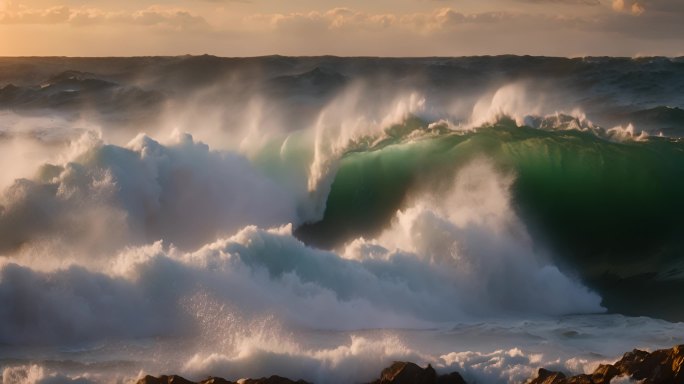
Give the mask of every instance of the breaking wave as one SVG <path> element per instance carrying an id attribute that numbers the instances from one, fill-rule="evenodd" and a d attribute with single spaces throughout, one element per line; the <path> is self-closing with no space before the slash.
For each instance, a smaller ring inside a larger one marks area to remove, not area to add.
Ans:
<path id="1" fill-rule="evenodd" d="M 234 379 L 276 374 L 318 382 L 366 382 L 394 359 L 433 364 L 440 371 L 458 370 L 472 382 L 520 382 L 542 366 L 577 372 L 589 371 L 635 345 L 668 346 L 681 340 L 681 325 L 634 315 L 682 319 L 681 309 L 662 306 L 684 289 L 684 201 L 684 147 L 679 136 L 681 109 L 648 105 L 607 127 L 593 122 L 581 111 L 549 113 L 543 96 L 532 97 L 525 84 L 512 82 L 480 97 L 450 106 L 437 95 L 402 89 L 384 90 L 318 69 L 299 76 L 273 78 L 271 88 L 298 86 L 304 95 L 318 82 L 343 89 L 334 97 L 305 98 L 299 111 L 269 110 L 267 97 L 249 100 L 247 112 L 226 118 L 225 111 L 207 119 L 218 121 L 179 134 L 176 126 L 152 127 L 150 135 L 118 130 L 57 116 L 58 130 L 36 129 L 53 118 L 9 112 L 0 115 L 0 147 L 13 149 L 0 158 L 3 166 L 27 150 L 36 155 L 0 179 L 0 360 L 3 383 L 121 382 L 145 373 L 181 373 L 197 379 L 210 374 Z M 24 90 L 7 86 L 0 93 L 17 108 L 54 100 L 53 87 Z M 191 120 L 206 111 L 201 105 L 226 89 L 220 87 L 195 95 L 197 106 L 166 119 Z M 176 106 L 161 92 L 122 87 L 159 110 Z M 71 86 L 93 86 L 120 97 L 116 82 L 80 84 L 96 75 L 71 74 L 63 79 Z M 88 103 L 77 98 L 69 106 L 70 114 Z M 222 118 L 238 125 L 224 132 Z M 293 121 L 308 123 L 299 129 L 284 126 Z M 283 114 L 299 114 L 291 120 L 279 121 Z M 630 334 L 629 345 L 617 330 Z"/>

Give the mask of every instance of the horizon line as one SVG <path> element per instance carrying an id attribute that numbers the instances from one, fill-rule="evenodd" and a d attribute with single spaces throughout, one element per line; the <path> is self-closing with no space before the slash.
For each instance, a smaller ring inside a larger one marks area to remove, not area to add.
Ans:
<path id="1" fill-rule="evenodd" d="M 205 53 L 203 54 L 154 55 L 120 55 L 102 56 L 38 55 L 18 55 L 14 56 L 8 55 L 0 55 L 0 59 L 34 59 L 38 58 L 73 59 L 105 59 L 164 58 L 203 57 L 211 57 L 225 59 L 253 59 L 275 57 L 298 58 L 328 58 L 351 59 L 382 58 L 380 59 L 426 59 L 437 58 L 442 59 L 465 58 L 487 58 L 510 57 L 522 57 L 566 59 L 604 58 L 627 59 L 644 59 L 653 58 L 680 59 L 684 58 L 684 54 L 671 56 L 663 55 L 640 55 L 628 56 L 594 55 L 563 56 L 547 55 L 523 54 L 504 53 L 500 54 L 464 55 L 449 55 L 399 56 L 346 55 L 323 54 L 317 55 L 297 55 L 271 54 L 247 56 L 224 56 Z"/>

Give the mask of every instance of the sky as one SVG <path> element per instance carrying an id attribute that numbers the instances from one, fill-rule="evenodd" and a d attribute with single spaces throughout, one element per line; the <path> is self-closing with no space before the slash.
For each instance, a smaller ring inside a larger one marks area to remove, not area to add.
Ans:
<path id="1" fill-rule="evenodd" d="M 120 56 L 210 54 L 221 56 L 300 55 L 379 56 L 444 56 L 522 54 L 558 56 L 683 56 L 684 50 L 684 0 L 117 0 L 0 0 L 0 56 Z"/>

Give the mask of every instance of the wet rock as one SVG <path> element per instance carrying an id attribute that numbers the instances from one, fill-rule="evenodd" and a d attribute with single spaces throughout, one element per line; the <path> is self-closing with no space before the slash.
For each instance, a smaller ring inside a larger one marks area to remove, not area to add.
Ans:
<path id="1" fill-rule="evenodd" d="M 566 377 L 563 373 L 540 369 L 536 378 L 530 380 L 527 384 L 608 384 L 616 377 L 627 377 L 642 383 L 653 384 L 673 384 L 684 383 L 684 344 L 669 349 L 657 350 L 651 353 L 636 349 L 623 355 L 619 361 L 611 365 L 601 365 L 590 375 L 583 374 L 570 377 Z"/>
<path id="2" fill-rule="evenodd" d="M 529 381 L 528 384 L 556 384 L 565 383 L 566 377 L 563 373 L 559 372 L 550 371 L 543 368 L 540 368 L 538 371 L 537 377 Z"/>
<path id="3" fill-rule="evenodd" d="M 591 377 L 592 383 L 609 383 L 612 379 L 620 374 L 619 370 L 612 365 L 606 365 L 602 364 L 592 373 Z"/>
<path id="4" fill-rule="evenodd" d="M 253 379 L 248 379 L 243 382 L 243 384 L 310 384 L 303 380 L 294 381 L 280 376 L 274 375 L 267 378 Z"/>
<path id="5" fill-rule="evenodd" d="M 669 349 L 661 350 L 657 350 L 651 353 L 639 350 L 634 350 L 625 354 L 621 360 L 614 364 L 615 368 L 619 371 L 621 375 L 625 375 L 637 380 L 643 380 L 648 383 L 684 383 L 684 345 L 680 345 Z"/>
<path id="6" fill-rule="evenodd" d="M 191 381 L 179 376 L 175 375 L 170 376 L 164 375 L 157 377 L 148 375 L 138 381 L 137 384 L 236 384 L 236 383 L 222 378 L 212 377 L 206 379 L 198 382 Z M 257 379 L 247 379 L 242 381 L 242 384 L 310 384 L 302 380 L 295 381 L 279 376 L 274 375 L 267 378 L 266 377 Z"/>
<path id="7" fill-rule="evenodd" d="M 447 374 L 438 376 L 433 368 L 430 364 L 426 368 L 422 368 L 415 364 L 410 362 L 395 362 L 389 367 L 383 370 L 379 379 L 370 384 L 467 384 L 458 372 L 454 372 Z"/>
<path id="8" fill-rule="evenodd" d="M 180 376 L 174 375 L 166 376 L 168 375 L 164 375 L 157 377 L 155 377 L 148 375 L 137 381 L 137 384 L 195 384 L 195 383 L 184 378 Z"/>
<path id="9" fill-rule="evenodd" d="M 621 359 L 614 364 L 599 365 L 592 374 L 584 374 L 568 377 L 564 373 L 547 370 L 542 368 L 538 370 L 537 377 L 529 380 L 527 384 L 608 384 L 617 377 L 631 378 L 645 384 L 684 384 L 684 344 L 670 349 L 658 350 L 651 353 L 636 349 L 623 355 Z M 465 384 L 463 377 L 457 372 L 439 376 L 429 364 L 425 369 L 411 362 L 396 362 L 383 370 L 379 379 L 375 380 L 370 384 Z M 176 375 L 168 376 L 164 375 L 159 377 L 147 376 L 139 380 L 136 384 L 192 384 L 196 383 Z M 309 384 L 303 380 L 295 381 L 279 376 L 272 376 L 267 378 L 241 380 L 241 384 Z M 235 383 L 219 378 L 209 378 L 197 384 L 231 384 Z"/>
<path id="10" fill-rule="evenodd" d="M 413 363 L 407 362 L 395 362 L 390 367 L 386 368 L 382 371 L 380 379 L 375 381 L 374 384 L 435 384 L 437 379 L 436 371 L 429 365 L 424 369 Z"/>
<path id="11" fill-rule="evenodd" d="M 453 372 L 448 374 L 439 376 L 437 377 L 436 384 L 466 384 L 466 382 L 461 375 L 457 372 Z"/>
<path id="12" fill-rule="evenodd" d="M 210 378 L 200 381 L 199 384 L 236 384 L 233 382 L 229 381 L 222 378 L 210 377 Z"/>

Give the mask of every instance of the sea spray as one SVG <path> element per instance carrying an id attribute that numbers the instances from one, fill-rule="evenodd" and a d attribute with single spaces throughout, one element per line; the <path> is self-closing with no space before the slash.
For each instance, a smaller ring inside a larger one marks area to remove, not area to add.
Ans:
<path id="1" fill-rule="evenodd" d="M 682 325 L 646 317 L 628 317 L 603 311 L 683 318 L 676 312 L 682 287 L 682 187 L 681 59 L 442 58 L 410 59 L 273 57 L 242 59 L 177 57 L 106 60 L 47 58 L 38 65 L 23 65 L 21 80 L 4 70 L 1 81 L 20 85 L 0 88 L 0 161 L 4 166 L 0 206 L 0 333 L 0 364 L 4 382 L 122 382 L 146 374 L 180 373 L 196 380 L 212 374 L 235 378 L 277 374 L 319 382 L 368 382 L 394 359 L 433 365 L 439 372 L 459 370 L 469 382 L 520 382 L 541 367 L 584 373 L 632 348 L 668 347 L 682 342 Z M 78 91 L 91 80 L 100 85 L 88 93 L 54 93 L 63 86 Z M 103 76 L 95 62 L 107 62 L 119 75 Z M 80 72 L 45 74 L 72 66 Z"/>

